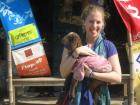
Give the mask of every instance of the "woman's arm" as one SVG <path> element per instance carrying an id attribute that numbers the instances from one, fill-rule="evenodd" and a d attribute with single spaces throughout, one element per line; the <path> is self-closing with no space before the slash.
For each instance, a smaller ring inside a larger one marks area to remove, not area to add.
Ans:
<path id="1" fill-rule="evenodd" d="M 91 72 L 91 69 L 89 68 L 85 65 L 86 72 L 86 76 L 90 76 L 92 78 L 107 82 L 108 82 L 112 83 L 110 82 L 120 83 L 121 81 L 121 69 L 119 60 L 118 55 L 119 54 L 115 54 L 110 57 L 108 59 L 112 66 L 112 71 L 107 73 L 101 73 L 95 72 Z"/>
<path id="2" fill-rule="evenodd" d="M 62 55 L 62 58 L 60 66 L 60 70 L 61 76 L 65 78 L 66 77 L 69 75 L 72 69 L 73 65 L 76 61 L 76 59 L 77 59 L 79 55 L 92 55 L 93 54 L 94 56 L 95 52 L 92 51 L 92 50 L 85 46 L 83 46 L 76 48 L 77 49 L 73 52 L 72 56 L 70 56 L 68 55 L 68 51 L 65 47 Z"/>
<path id="3" fill-rule="evenodd" d="M 76 61 L 77 60 L 73 57 L 68 55 L 68 50 L 65 48 L 64 48 L 62 56 L 62 58 L 60 66 L 60 70 L 61 76 L 65 78 L 71 73 L 73 65 Z"/>

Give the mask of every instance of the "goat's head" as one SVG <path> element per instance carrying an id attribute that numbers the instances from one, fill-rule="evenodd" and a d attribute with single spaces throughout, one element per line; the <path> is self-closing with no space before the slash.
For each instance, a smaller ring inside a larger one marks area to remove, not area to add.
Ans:
<path id="1" fill-rule="evenodd" d="M 82 44 L 80 37 L 77 33 L 73 32 L 71 32 L 69 33 L 65 36 L 64 36 L 62 40 L 62 44 L 68 49 L 70 55 L 71 54 L 72 54 L 75 49 L 83 45 Z"/>

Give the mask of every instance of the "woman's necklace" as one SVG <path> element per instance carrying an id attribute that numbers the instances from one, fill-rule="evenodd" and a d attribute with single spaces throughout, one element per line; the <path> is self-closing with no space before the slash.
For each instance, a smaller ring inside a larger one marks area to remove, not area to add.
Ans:
<path id="1" fill-rule="evenodd" d="M 88 43 L 87 46 L 89 48 L 93 48 L 94 44 L 90 43 Z"/>
<path id="2" fill-rule="evenodd" d="M 92 44 L 87 44 L 87 47 L 90 48 L 92 47 Z"/>
<path id="3" fill-rule="evenodd" d="M 95 40 L 94 38 L 94 40 L 92 39 L 87 38 L 87 47 L 92 49 L 93 48 L 95 43 L 94 44 Z"/>

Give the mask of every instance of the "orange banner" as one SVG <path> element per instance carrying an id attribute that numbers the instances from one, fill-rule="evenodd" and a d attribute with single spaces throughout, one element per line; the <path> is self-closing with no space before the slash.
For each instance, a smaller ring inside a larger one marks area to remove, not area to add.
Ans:
<path id="1" fill-rule="evenodd" d="M 41 43 L 37 43 L 23 48 L 21 48 L 17 50 L 13 50 L 12 52 L 13 56 L 17 71 L 19 76 L 29 77 L 34 76 L 49 76 L 51 75 L 51 71 L 49 66 L 47 58 L 44 51 L 43 47 Z"/>

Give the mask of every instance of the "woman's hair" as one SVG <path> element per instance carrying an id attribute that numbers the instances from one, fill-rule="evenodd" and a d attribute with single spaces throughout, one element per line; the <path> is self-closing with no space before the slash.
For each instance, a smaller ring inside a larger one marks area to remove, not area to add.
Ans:
<path id="1" fill-rule="evenodd" d="M 105 24 L 105 21 L 108 17 L 109 19 L 109 13 L 105 12 L 104 8 L 102 6 L 95 4 L 91 4 L 87 6 L 83 11 L 81 15 L 81 18 L 83 22 L 85 21 L 90 12 L 97 11 L 101 12 L 103 17 L 104 22 Z"/>
<path id="2" fill-rule="evenodd" d="M 76 48 L 82 46 L 82 43 L 80 37 L 77 33 L 73 32 L 68 33 L 66 36 L 64 36 L 62 40 L 62 44 L 68 49 L 69 53 L 70 56 Z"/>

